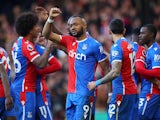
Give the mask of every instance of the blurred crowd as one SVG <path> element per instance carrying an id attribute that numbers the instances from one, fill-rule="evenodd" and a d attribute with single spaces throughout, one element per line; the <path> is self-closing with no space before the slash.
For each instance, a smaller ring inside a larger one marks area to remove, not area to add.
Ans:
<path id="1" fill-rule="evenodd" d="M 58 29 L 64 34 L 68 34 L 67 27 L 67 21 L 69 17 L 73 15 L 78 14 L 82 15 L 86 19 L 88 26 L 88 33 L 103 44 L 105 50 L 109 52 L 112 42 L 109 35 L 108 30 L 108 24 L 112 18 L 121 18 L 124 22 L 127 30 L 126 37 L 130 38 L 133 29 L 141 26 L 147 23 L 153 23 L 157 29 L 158 33 L 155 40 L 160 40 L 160 0 L 22 0 L 1 0 L 0 7 L 0 46 L 4 47 L 11 56 L 11 50 L 13 42 L 17 39 L 17 35 L 14 28 L 14 24 L 16 19 L 22 12 L 27 11 L 34 11 L 35 6 L 41 6 L 45 8 L 49 11 L 51 7 L 55 6 L 60 8 L 62 11 L 62 15 L 56 18 L 55 22 Z M 67 55 L 62 51 L 58 50 L 54 47 L 53 53 L 59 60 L 63 66 L 61 71 L 48 75 L 47 83 L 51 94 L 51 98 L 53 106 L 53 109 L 55 120 L 63 120 L 65 112 L 65 101 L 67 89 L 67 77 L 68 70 Z M 103 85 L 98 88 L 98 93 L 101 92 L 98 96 L 97 100 L 96 109 L 99 110 L 105 110 L 107 98 L 107 85 Z M 100 68 L 98 68 L 96 75 L 98 78 L 102 76 Z M 42 27 L 45 21 L 41 21 Z M 11 75 L 14 77 L 14 74 Z"/>

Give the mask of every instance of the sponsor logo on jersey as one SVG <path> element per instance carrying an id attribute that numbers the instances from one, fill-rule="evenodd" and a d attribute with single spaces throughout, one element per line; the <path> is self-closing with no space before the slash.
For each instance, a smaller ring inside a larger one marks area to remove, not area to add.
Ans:
<path id="1" fill-rule="evenodd" d="M 86 60 L 86 55 L 82 53 L 77 53 L 73 50 L 70 50 L 68 54 L 70 57 L 75 58 L 79 60 Z"/>
<path id="2" fill-rule="evenodd" d="M 154 61 L 160 61 L 160 55 L 159 54 L 155 54 L 154 57 Z"/>

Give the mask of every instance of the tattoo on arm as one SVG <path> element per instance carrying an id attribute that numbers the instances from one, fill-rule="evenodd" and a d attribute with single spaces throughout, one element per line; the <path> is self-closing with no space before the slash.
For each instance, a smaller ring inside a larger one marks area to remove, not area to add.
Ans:
<path id="1" fill-rule="evenodd" d="M 101 79 L 101 84 L 103 84 L 109 82 L 113 80 L 117 77 L 118 77 L 121 71 L 121 69 L 122 63 L 117 61 L 116 61 L 112 63 L 112 67 L 111 71 L 102 78 Z"/>

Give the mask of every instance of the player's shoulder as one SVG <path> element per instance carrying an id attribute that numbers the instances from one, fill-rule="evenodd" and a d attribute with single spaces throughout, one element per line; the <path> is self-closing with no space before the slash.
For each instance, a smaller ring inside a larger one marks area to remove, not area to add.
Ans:
<path id="1" fill-rule="evenodd" d="M 76 38 L 72 36 L 68 35 L 63 35 L 61 36 L 63 40 L 63 38 L 71 40 L 76 40 Z"/>
<path id="2" fill-rule="evenodd" d="M 2 56 L 6 56 L 7 54 L 6 50 L 4 48 L 0 47 L 0 55 Z"/>
<path id="3" fill-rule="evenodd" d="M 87 38 L 88 41 L 91 45 L 96 46 L 100 46 L 101 44 L 99 41 L 94 38 L 90 36 L 88 37 Z"/>
<path id="4" fill-rule="evenodd" d="M 157 51 L 159 48 L 159 46 L 157 42 L 153 43 L 148 49 L 148 53 L 150 51 Z"/>

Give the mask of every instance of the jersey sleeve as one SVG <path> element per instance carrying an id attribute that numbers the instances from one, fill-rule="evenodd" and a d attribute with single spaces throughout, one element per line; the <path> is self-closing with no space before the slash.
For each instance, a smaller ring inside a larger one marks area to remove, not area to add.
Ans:
<path id="1" fill-rule="evenodd" d="M 138 63 L 139 64 L 143 66 L 145 66 L 146 62 L 145 64 L 146 55 L 146 51 L 144 47 L 143 46 L 139 46 L 138 49 L 137 53 L 136 54 L 136 66 L 139 67 Z"/>
<path id="2" fill-rule="evenodd" d="M 111 54 L 110 55 L 112 62 L 118 61 L 121 62 L 123 58 L 123 55 L 122 50 L 119 46 L 121 45 L 115 44 L 111 47 Z"/>
<path id="3" fill-rule="evenodd" d="M 137 54 L 136 55 L 136 72 L 140 74 L 142 76 L 148 80 L 152 77 L 160 78 L 159 72 L 160 74 L 160 68 L 156 66 L 160 66 L 160 63 L 156 63 L 156 61 L 154 61 L 154 57 L 153 55 L 152 57 L 153 53 L 150 54 L 151 53 L 147 53 L 148 54 L 149 54 L 151 55 L 148 55 L 150 60 L 151 60 L 152 64 L 152 69 L 148 70 L 150 69 L 146 69 L 145 64 L 146 54 L 145 48 L 144 47 L 140 47 L 138 50 Z M 154 67 L 155 66 L 157 67 Z"/>
<path id="4" fill-rule="evenodd" d="M 44 68 L 45 69 L 39 69 L 38 72 L 40 74 L 47 74 L 55 72 L 61 69 L 61 65 L 58 60 L 54 57 L 51 57 L 50 61 L 49 59 L 49 66 Z"/>
<path id="5" fill-rule="evenodd" d="M 96 45 L 94 49 L 93 48 L 95 55 L 95 56 L 98 62 L 100 62 L 104 60 L 104 58 L 105 60 L 107 56 L 104 52 L 104 50 L 101 44 L 99 43 L 97 44 Z"/>
<path id="6" fill-rule="evenodd" d="M 70 42 L 74 39 L 76 39 L 74 37 L 70 36 L 61 36 L 62 39 L 60 40 L 60 44 L 65 47 L 67 48 L 68 44 L 70 44 Z"/>
<path id="7" fill-rule="evenodd" d="M 40 56 L 40 54 L 36 51 L 35 46 L 31 43 L 25 43 L 23 44 L 22 45 L 22 52 L 25 57 L 29 59 L 29 61 L 33 62 L 36 58 Z"/>
<path id="8" fill-rule="evenodd" d="M 0 54 L 0 64 L 2 64 L 3 63 L 2 58 L 1 52 Z"/>

